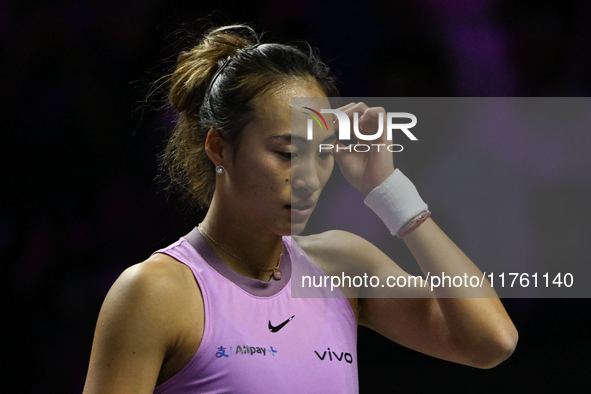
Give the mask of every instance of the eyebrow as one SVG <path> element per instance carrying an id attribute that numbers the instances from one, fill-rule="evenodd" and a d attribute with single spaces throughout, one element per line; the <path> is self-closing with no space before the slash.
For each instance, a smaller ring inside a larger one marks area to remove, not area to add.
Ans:
<path id="1" fill-rule="evenodd" d="M 286 133 L 284 134 L 278 135 L 270 137 L 270 138 L 275 139 L 280 139 L 288 141 L 295 140 L 306 142 L 308 141 L 306 138 L 299 136 L 294 135 L 290 133 Z M 329 141 L 336 140 L 337 138 L 336 133 L 332 134 L 325 138 L 322 142 L 325 143 Z"/>

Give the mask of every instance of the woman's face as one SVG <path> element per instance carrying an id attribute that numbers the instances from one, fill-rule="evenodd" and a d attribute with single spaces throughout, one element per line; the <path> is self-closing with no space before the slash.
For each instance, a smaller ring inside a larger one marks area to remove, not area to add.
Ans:
<path id="1" fill-rule="evenodd" d="M 268 230 L 275 234 L 286 235 L 299 233 L 303 230 L 334 167 L 334 160 L 330 150 L 319 151 L 320 144 L 335 144 L 334 130 L 331 123 L 328 130 L 315 124 L 312 141 L 307 139 L 307 120 L 311 118 L 302 112 L 309 112 L 299 106 L 291 104 L 291 97 L 318 97 L 313 100 L 305 100 L 306 106 L 313 106 L 319 113 L 321 108 L 329 108 L 329 103 L 321 89 L 311 83 L 294 82 L 282 88 L 268 93 L 257 101 L 256 117 L 243 129 L 231 164 L 226 166 L 228 177 L 224 182 L 228 192 L 224 194 L 235 201 L 226 201 L 239 219 L 247 220 L 253 229 Z"/>

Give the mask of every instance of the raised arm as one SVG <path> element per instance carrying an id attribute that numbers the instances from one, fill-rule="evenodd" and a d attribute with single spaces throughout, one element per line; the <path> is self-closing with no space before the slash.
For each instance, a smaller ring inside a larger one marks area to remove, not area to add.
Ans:
<path id="1" fill-rule="evenodd" d="M 496 294 L 484 277 L 484 282 L 478 293 L 452 288 L 430 290 L 430 286 L 398 288 L 388 293 L 392 298 L 370 298 L 385 294 L 379 289 L 368 289 L 359 300 L 359 322 L 406 346 L 443 359 L 482 368 L 490 368 L 505 360 L 512 352 L 517 342 L 517 331 Z M 475 276 L 482 279 L 482 273 L 462 251 L 451 241 L 431 219 L 427 218 L 424 222 L 406 234 L 403 239 L 426 276 L 440 276 L 443 272 L 449 276 Z M 336 160 L 348 181 L 366 195 L 387 180 L 392 181 L 394 169 L 392 155 L 382 148 L 381 152 L 371 151 L 366 153 L 350 152 L 344 150 L 334 151 Z M 368 275 L 375 275 L 383 280 L 389 276 L 404 276 L 408 275 L 386 256 L 368 242 L 352 235 L 345 235 L 349 239 L 344 240 L 341 233 L 339 244 L 346 243 L 348 252 L 342 256 L 352 264 L 362 260 Z M 360 127 L 367 135 L 376 127 L 379 111 L 385 111 L 381 108 L 368 108 L 362 103 L 347 106 L 340 109 L 348 113 L 360 112 L 364 115 Z M 397 204 L 390 204 L 388 193 L 383 193 L 377 200 L 378 207 L 372 207 L 391 230 L 400 219 Z M 390 190 L 396 190 L 398 184 L 389 184 Z M 375 143 L 387 143 L 384 136 Z M 475 294 L 480 298 L 469 298 Z M 335 245 L 332 252 L 339 248 Z M 403 208 L 407 201 L 403 199 Z"/>
<path id="2" fill-rule="evenodd" d="M 457 298 L 449 298 L 451 289 L 431 291 L 428 282 L 425 288 L 405 288 L 399 291 L 412 293 L 413 297 L 423 294 L 425 298 L 405 298 L 406 294 L 400 294 L 402 298 L 363 298 L 359 299 L 360 311 L 360 323 L 406 346 L 443 359 L 480 368 L 490 368 L 496 366 L 511 355 L 516 345 L 518 337 L 517 331 L 499 299 L 486 282 L 478 290 L 478 298 L 471 298 L 459 293 Z M 443 272 L 450 277 L 467 275 L 482 278 L 482 273 L 470 260 L 441 230 L 432 219 L 428 219 L 424 223 L 403 238 L 425 275 L 440 276 Z M 384 256 L 367 265 L 375 268 L 372 273 L 382 278 L 392 275 L 408 276 Z"/>
<path id="3" fill-rule="evenodd" d="M 479 298 L 437 298 L 437 304 L 439 311 L 444 318 L 450 334 L 449 340 L 455 345 L 464 359 L 472 365 L 483 368 L 492 367 L 503 361 L 511 355 L 517 343 L 518 333 L 502 304 L 487 281 L 477 291 Z M 454 244 L 432 220 L 428 220 L 407 235 L 403 239 L 421 268 L 424 274 L 428 273 L 439 275 L 444 271 L 449 277 L 464 276 L 482 278 L 482 273 L 462 251 Z M 490 298 L 484 298 L 485 295 L 490 295 Z"/>

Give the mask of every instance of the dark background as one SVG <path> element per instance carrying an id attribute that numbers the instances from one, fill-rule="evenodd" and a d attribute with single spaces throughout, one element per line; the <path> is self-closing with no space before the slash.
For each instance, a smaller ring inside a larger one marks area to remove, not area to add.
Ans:
<path id="1" fill-rule="evenodd" d="M 342 96 L 590 96 L 590 8 L 586 0 L 548 1 L 443 0 L 354 2 L 302 1 L 262 1 L 256 4 L 239 1 L 74 1 L 0 1 L 0 102 L 2 131 L 0 229 L 2 320 L 2 392 L 27 393 L 77 393 L 83 387 L 97 314 L 108 288 L 125 268 L 147 258 L 154 250 L 172 243 L 196 224 L 200 214 L 187 214 L 173 197 L 168 198 L 155 181 L 157 157 L 171 124 L 165 111 L 151 111 L 159 104 L 146 99 L 150 84 L 171 69 L 176 54 L 190 43 L 186 29 L 197 34 L 212 23 L 250 22 L 261 31 L 267 31 L 266 40 L 304 39 L 320 49 L 323 58 L 341 74 Z M 437 360 L 405 349 L 361 328 L 359 338 L 360 391 L 467 392 L 589 392 L 588 362 L 591 303 L 587 300 L 505 299 L 505 304 L 521 335 L 514 356 L 494 370 L 478 370 Z M 535 252 L 543 258 L 589 260 L 588 247 L 583 247 L 591 234 L 588 223 L 589 181 L 558 176 L 550 179 L 539 176 L 529 187 L 528 211 L 533 218 L 543 217 L 536 231 L 522 235 L 547 248 Z M 408 173 L 443 165 L 429 153 L 404 161 Z M 469 231 L 483 231 L 488 226 L 476 217 L 466 217 L 466 223 L 480 223 Z M 545 169 L 532 163 L 532 174 L 545 174 Z M 463 228 L 449 219 L 452 234 Z M 580 161 L 579 168 L 590 168 L 587 160 Z"/>

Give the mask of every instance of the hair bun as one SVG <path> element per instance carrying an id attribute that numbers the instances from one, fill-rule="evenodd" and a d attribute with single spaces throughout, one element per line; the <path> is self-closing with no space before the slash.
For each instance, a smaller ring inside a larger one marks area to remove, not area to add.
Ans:
<path id="1" fill-rule="evenodd" d="M 197 109 L 202 105 L 206 91 L 213 76 L 222 63 L 230 56 L 234 55 L 238 51 L 259 42 L 257 34 L 251 27 L 244 25 L 231 25 L 214 29 L 208 32 L 197 46 L 180 54 L 177 60 L 177 65 L 170 79 L 171 87 L 169 98 L 172 105 L 179 113 L 192 109 Z"/>

